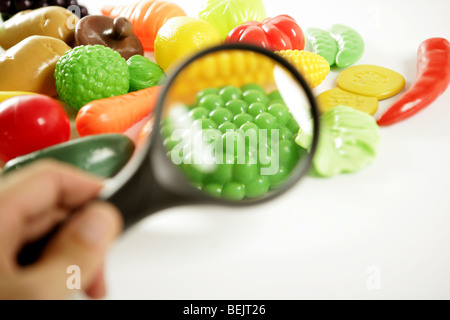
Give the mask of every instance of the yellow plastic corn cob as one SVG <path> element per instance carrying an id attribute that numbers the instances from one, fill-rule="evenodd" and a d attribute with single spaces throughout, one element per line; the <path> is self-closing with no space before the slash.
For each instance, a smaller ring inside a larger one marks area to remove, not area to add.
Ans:
<path id="1" fill-rule="evenodd" d="M 313 88 L 321 84 L 326 77 L 330 71 L 330 67 L 326 59 L 319 55 L 311 52 L 306 51 L 294 50 L 283 50 L 275 52 L 293 65 L 305 79 L 309 86 Z"/>
<path id="2" fill-rule="evenodd" d="M 170 93 L 173 99 L 181 100 L 187 103 L 193 102 L 196 93 L 207 88 L 218 88 L 229 85 L 239 87 L 249 83 L 253 83 L 258 84 L 269 90 L 274 86 L 274 78 L 273 74 L 274 66 L 274 62 L 266 56 L 253 52 L 241 50 L 233 50 L 219 52 L 205 56 L 197 60 L 184 69 L 177 78 L 173 88 Z"/>
<path id="3" fill-rule="evenodd" d="M 26 92 L 18 91 L 0 91 L 0 103 L 6 100 L 17 96 L 26 95 L 32 95 L 37 93 Z"/>

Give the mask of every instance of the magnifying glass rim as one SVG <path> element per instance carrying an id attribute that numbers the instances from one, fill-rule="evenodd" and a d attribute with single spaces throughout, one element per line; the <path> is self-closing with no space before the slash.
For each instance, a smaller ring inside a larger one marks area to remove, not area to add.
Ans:
<path id="1" fill-rule="evenodd" d="M 149 153 L 150 149 L 154 144 L 159 143 L 162 148 L 164 148 L 162 138 L 160 131 L 160 122 L 165 99 L 173 82 L 180 73 L 189 65 L 197 59 L 216 52 L 237 50 L 252 51 L 265 56 L 277 62 L 290 72 L 303 89 L 308 99 L 310 105 L 314 123 L 313 140 L 310 149 L 305 157 L 303 170 L 286 181 L 281 188 L 270 194 L 254 199 L 246 199 L 239 201 L 228 200 L 223 198 L 215 197 L 192 186 L 192 192 L 197 192 L 199 196 L 198 198 L 209 199 L 211 203 L 239 207 L 259 204 L 273 199 L 281 195 L 297 183 L 300 179 L 306 175 L 312 163 L 313 158 L 317 148 L 319 136 L 319 113 L 316 101 L 310 88 L 307 83 L 297 70 L 286 60 L 273 52 L 261 47 L 247 44 L 237 43 L 232 43 L 228 44 L 223 44 L 211 47 L 199 52 L 187 59 L 172 70 L 170 72 L 159 94 L 155 108 L 155 112 L 152 133 L 146 144 L 140 151 L 132 165 L 126 167 L 119 174 L 120 177 L 114 178 L 110 182 L 116 186 L 107 192 L 111 195 L 118 191 L 133 175 L 137 171 L 143 160 Z M 171 162 L 167 156 L 167 161 Z M 175 167 L 177 165 L 170 163 Z"/>

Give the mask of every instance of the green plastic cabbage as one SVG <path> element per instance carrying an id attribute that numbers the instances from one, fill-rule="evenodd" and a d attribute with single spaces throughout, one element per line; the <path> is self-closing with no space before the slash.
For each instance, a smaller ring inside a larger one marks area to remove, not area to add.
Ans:
<path id="1" fill-rule="evenodd" d="M 265 8 L 262 0 L 206 0 L 202 5 L 199 17 L 213 25 L 219 32 L 223 39 L 225 39 L 229 32 L 234 28 L 248 21 L 263 21 L 266 17 L 265 12 Z"/>
<path id="2" fill-rule="evenodd" d="M 155 86 L 159 84 L 166 79 L 166 75 L 160 66 L 147 58 L 143 56 L 139 55 L 135 55 L 130 57 L 127 62 L 129 70 L 130 76 L 130 86 L 129 91 L 131 92 L 140 90 Z"/>
<path id="3" fill-rule="evenodd" d="M 329 177 L 337 175 L 341 173 L 350 173 L 358 171 L 371 164 L 377 156 L 378 146 L 380 141 L 379 128 L 373 117 L 365 113 L 346 106 L 338 106 L 329 110 L 321 116 L 320 122 L 321 126 L 318 147 L 313 162 L 315 172 L 318 176 Z M 300 133 L 295 141 L 304 148 L 304 141 L 309 140 L 303 138 Z"/>

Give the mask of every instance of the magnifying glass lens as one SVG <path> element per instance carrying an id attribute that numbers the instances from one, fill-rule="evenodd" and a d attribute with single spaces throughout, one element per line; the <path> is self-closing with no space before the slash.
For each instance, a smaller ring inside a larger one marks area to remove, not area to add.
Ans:
<path id="1" fill-rule="evenodd" d="M 227 200 L 236 201 L 258 199 L 280 190 L 290 181 L 296 179 L 304 171 L 310 157 L 308 146 L 312 143 L 314 132 L 314 124 L 311 103 L 305 88 L 296 75 L 277 59 L 263 53 L 244 49 L 229 49 L 210 52 L 192 60 L 180 69 L 172 81 L 164 99 L 160 127 L 168 157 L 179 169 L 192 185 L 210 195 Z M 300 131 L 304 142 L 301 148 L 295 141 Z"/>

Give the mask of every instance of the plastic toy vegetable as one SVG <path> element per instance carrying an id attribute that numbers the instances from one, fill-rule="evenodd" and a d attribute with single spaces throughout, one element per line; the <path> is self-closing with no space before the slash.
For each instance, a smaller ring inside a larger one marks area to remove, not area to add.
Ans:
<path id="1" fill-rule="evenodd" d="M 335 107 L 342 105 L 347 106 L 371 115 L 375 114 L 378 109 L 378 101 L 375 97 L 371 97 L 354 94 L 343 90 L 339 88 L 334 88 L 321 93 L 317 98 L 318 108 L 321 113 L 324 113 Z"/>
<path id="2" fill-rule="evenodd" d="M 128 18 L 132 23 L 134 32 L 141 42 L 145 51 L 153 51 L 155 38 L 158 31 L 170 18 L 181 16 L 186 16 L 185 12 L 177 5 L 168 1 L 152 0 L 145 0 L 134 3 L 118 6 L 105 6 L 101 11 L 103 15 L 115 18 L 120 16 Z"/>
<path id="3" fill-rule="evenodd" d="M 372 163 L 376 157 L 380 139 L 379 134 L 379 129 L 373 117 L 367 114 L 346 106 L 339 106 L 331 109 L 321 116 L 321 120 L 320 138 L 317 151 L 313 161 L 315 172 L 318 176 L 328 177 L 343 173 L 349 173 L 358 171 Z M 302 145 L 300 136 L 298 136 L 296 142 Z"/>
<path id="4" fill-rule="evenodd" d="M 295 50 L 282 50 L 284 51 L 275 52 L 284 58 L 292 64 L 303 76 L 307 82 L 310 87 L 313 88 L 321 84 L 328 74 L 330 70 L 330 67 L 328 63 L 325 59 L 319 55 L 311 52 Z"/>
<path id="5" fill-rule="evenodd" d="M 331 36 L 329 32 L 316 28 L 309 28 L 306 32 L 306 38 L 310 43 L 312 47 L 313 52 L 325 58 L 331 67 L 335 64 L 335 60 L 338 52 L 338 45 L 335 39 Z"/>
<path id="6" fill-rule="evenodd" d="M 57 62 L 55 71 L 56 87 L 59 95 L 62 100 L 71 107 L 78 110 L 83 106 L 91 101 L 124 94 L 128 93 L 130 82 L 128 66 L 125 59 L 122 58 L 118 52 L 110 48 L 99 45 L 93 46 L 89 45 L 76 47 L 68 52 Z"/>
<path id="7" fill-rule="evenodd" d="M 280 15 L 273 18 L 266 18 L 262 23 L 255 21 L 249 21 L 231 30 L 225 41 L 227 43 L 243 42 L 263 47 L 274 51 L 278 51 L 292 49 L 303 50 L 305 43 L 304 35 L 302 30 L 293 18 L 287 15 Z"/>
<path id="8" fill-rule="evenodd" d="M 27 95 L 31 95 L 36 94 L 31 92 L 15 91 L 0 91 L 0 102 L 2 102 L 8 99 L 18 96 Z"/>
<path id="9" fill-rule="evenodd" d="M 50 6 L 34 10 L 22 12 L 14 16 L 9 20 L 0 25 L 0 46 L 6 50 L 23 40 L 31 36 L 36 35 L 46 36 L 59 39 L 68 44 L 72 43 L 74 39 L 74 29 L 71 24 L 75 25 L 79 19 L 78 17 L 66 9 L 58 6 Z"/>
<path id="10" fill-rule="evenodd" d="M 130 76 L 130 85 L 129 92 L 136 91 L 155 86 L 162 82 L 166 78 L 164 71 L 155 63 L 151 61 L 147 58 L 139 55 L 135 55 L 128 59 L 127 63 L 129 68 Z"/>
<path id="11" fill-rule="evenodd" d="M 212 24 L 219 32 L 223 39 L 225 39 L 229 32 L 234 28 L 248 21 L 263 21 L 266 17 L 265 8 L 262 0 L 205 0 L 202 6 L 199 15 L 200 18 Z"/>
<path id="12" fill-rule="evenodd" d="M 17 170 L 37 160 L 49 158 L 70 164 L 80 169 L 97 175 L 104 178 L 108 178 L 113 176 L 120 171 L 132 156 L 134 149 L 134 144 L 128 137 L 118 134 L 105 134 L 92 136 L 74 140 L 47 148 L 12 160 L 7 163 L 4 168 L 3 173 L 4 174 Z"/>
<path id="13" fill-rule="evenodd" d="M 57 101 L 47 96 L 41 95 L 29 95 L 25 96 L 19 96 L 8 99 L 0 104 L 0 159 L 6 162 L 16 157 L 63 142 L 68 141 L 70 137 L 70 125 L 69 120 L 64 110 Z"/>
<path id="14" fill-rule="evenodd" d="M 52 6 L 59 6 L 64 8 L 68 8 L 69 6 L 74 5 L 78 6 L 80 10 L 80 16 L 83 17 L 88 15 L 88 11 L 86 7 L 79 4 L 77 0 L 2 0 L 0 3 L 0 10 L 3 21 L 7 20 L 12 16 L 19 12 L 26 10 L 34 9 L 43 7 Z"/>
<path id="15" fill-rule="evenodd" d="M 189 65 L 178 76 L 173 85 L 171 93 L 174 98 L 178 98 L 184 101 L 190 101 L 195 102 L 195 95 L 192 96 L 192 92 L 198 92 L 213 86 L 217 88 L 229 85 L 239 87 L 249 83 L 255 83 L 265 88 L 268 84 L 273 83 L 274 61 L 251 51 L 230 51 L 228 52 L 219 52 L 214 54 L 210 54 L 207 59 L 200 59 Z M 230 74 L 229 70 L 233 70 L 233 74 Z"/>
<path id="16" fill-rule="evenodd" d="M 387 99 L 396 95 L 405 87 L 405 80 L 401 74 L 386 68 L 372 65 L 359 65 L 348 68 L 340 73 L 337 79 L 337 85 L 343 90 L 357 94 L 374 97 L 380 100 Z"/>
<path id="17" fill-rule="evenodd" d="M 44 94 L 51 96 L 55 96 L 57 92 L 55 85 L 54 71 L 58 59 L 71 49 L 66 43 L 61 40 L 55 38 L 44 36 L 32 36 L 20 42 L 0 55 L 0 91 L 25 91 Z"/>
<path id="18" fill-rule="evenodd" d="M 178 63 L 203 49 L 213 46 L 218 45 L 222 43 L 222 38 L 215 28 L 208 22 L 198 18 L 192 17 L 173 17 L 161 27 L 156 36 L 154 44 L 155 56 L 155 60 L 162 69 L 166 71 L 172 66 Z"/>
<path id="19" fill-rule="evenodd" d="M 418 50 L 417 73 L 416 81 L 381 117 L 377 123 L 382 126 L 390 125 L 408 118 L 415 114 L 436 100 L 447 88 L 450 82 L 450 45 L 449 41 L 443 38 L 430 38 L 421 43 Z"/>
<path id="20" fill-rule="evenodd" d="M 73 46 L 76 47 L 82 45 L 101 45 L 109 47 L 118 52 L 125 60 L 135 55 L 144 55 L 144 49 L 139 39 L 133 32 L 133 28 L 131 23 L 126 17 L 119 17 L 114 19 L 103 15 L 91 15 L 80 20 L 75 27 L 75 41 Z"/>
<path id="21" fill-rule="evenodd" d="M 276 130 L 280 133 L 279 138 L 278 148 L 274 146 L 270 155 L 262 161 L 258 158 L 249 159 L 249 155 L 242 163 L 238 160 L 233 163 L 224 161 L 219 163 L 211 170 L 202 170 L 201 166 L 196 166 L 187 161 L 194 156 L 190 153 L 181 155 L 185 163 L 180 163 L 180 168 L 189 179 L 198 187 L 214 196 L 221 197 L 232 200 L 241 200 L 245 197 L 250 198 L 257 198 L 265 194 L 271 189 L 275 189 L 286 180 L 305 150 L 296 145 L 294 141 L 294 135 L 298 130 L 298 125 L 283 102 L 272 103 L 269 97 L 261 86 L 254 84 L 248 84 L 239 88 L 232 86 L 219 89 L 215 88 L 208 88 L 199 92 L 197 96 L 197 103 L 190 107 L 189 116 L 193 126 L 198 124 L 204 129 L 218 129 L 222 140 L 223 153 L 217 155 L 226 158 L 226 154 L 240 158 L 236 155 L 237 149 L 230 150 L 227 144 L 232 143 L 241 137 L 244 144 L 244 133 L 253 129 L 255 137 L 255 155 L 268 148 L 266 144 L 260 143 L 256 137 L 261 130 Z M 177 124 L 177 118 L 169 115 L 163 122 L 162 132 L 165 139 L 165 144 L 173 159 L 180 156 L 181 148 L 178 139 L 171 141 L 173 130 L 187 130 Z M 277 167 L 272 174 L 265 174 L 260 169 L 269 167 L 273 161 L 277 161 Z M 249 144 L 247 144 L 244 154 L 248 154 Z M 235 99 L 236 95 L 242 99 Z"/>
<path id="22" fill-rule="evenodd" d="M 125 95 L 98 100 L 92 102 L 81 108 L 76 118 L 76 127 L 80 136 L 84 136 L 105 133 L 122 133 L 133 125 L 147 116 L 153 111 L 159 91 L 159 87 L 152 87 L 150 88 L 130 93 Z"/>
<path id="23" fill-rule="evenodd" d="M 360 34 L 353 29 L 343 25 L 337 24 L 332 26 L 331 31 L 331 35 L 335 38 L 338 43 L 338 47 L 339 49 L 336 58 L 336 63 L 337 67 L 342 68 L 348 67 L 353 64 L 361 58 L 363 54 L 364 50 L 364 42 Z"/>

